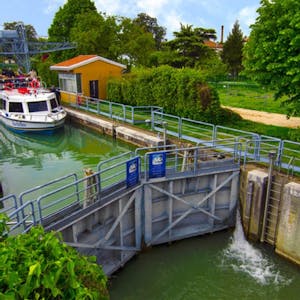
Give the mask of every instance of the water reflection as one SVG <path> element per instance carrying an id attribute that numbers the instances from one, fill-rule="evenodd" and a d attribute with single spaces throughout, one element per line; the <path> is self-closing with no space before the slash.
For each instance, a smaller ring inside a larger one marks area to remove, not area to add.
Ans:
<path id="1" fill-rule="evenodd" d="M 65 175 L 71 173 L 77 173 L 81 177 L 84 168 L 91 168 L 95 170 L 99 162 L 111 157 L 130 150 L 134 150 L 133 146 L 122 142 L 113 140 L 111 136 L 106 136 L 74 124 L 65 124 L 65 127 L 51 135 L 27 134 L 17 134 L 7 129 L 0 123 L 0 182 L 2 183 L 5 195 L 12 193 L 17 194 L 27 189 Z"/>

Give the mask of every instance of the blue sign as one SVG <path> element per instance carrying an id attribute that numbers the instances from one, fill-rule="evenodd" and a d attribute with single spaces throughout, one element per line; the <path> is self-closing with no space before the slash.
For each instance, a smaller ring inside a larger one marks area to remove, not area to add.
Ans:
<path id="1" fill-rule="evenodd" d="M 139 157 L 137 157 L 126 162 L 126 181 L 127 187 L 131 187 L 139 183 Z"/>
<path id="2" fill-rule="evenodd" d="M 158 152 L 154 153 L 151 153 L 149 156 L 149 178 L 153 178 L 164 177 L 166 173 L 166 152 Z"/>

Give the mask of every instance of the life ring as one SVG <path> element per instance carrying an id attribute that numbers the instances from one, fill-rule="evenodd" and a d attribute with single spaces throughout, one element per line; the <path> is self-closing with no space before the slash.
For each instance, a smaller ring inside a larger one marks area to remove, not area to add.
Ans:
<path id="1" fill-rule="evenodd" d="M 34 88 L 38 88 L 40 85 L 39 81 L 35 79 L 33 79 L 30 83 L 30 87 Z"/>
<path id="2" fill-rule="evenodd" d="M 79 95 L 77 95 L 77 104 L 80 105 L 82 104 L 82 97 Z"/>

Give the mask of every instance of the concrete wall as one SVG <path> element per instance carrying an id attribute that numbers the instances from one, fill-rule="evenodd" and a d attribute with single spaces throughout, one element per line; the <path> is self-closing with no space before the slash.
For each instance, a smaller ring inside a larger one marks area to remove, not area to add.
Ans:
<path id="1" fill-rule="evenodd" d="M 267 242 L 274 246 L 277 253 L 300 265 L 300 183 L 289 181 L 288 177 L 277 174 L 272 174 L 272 183 L 268 201 L 266 198 L 267 194 L 268 170 L 258 169 L 242 169 L 240 181 L 240 207 L 243 225 L 245 234 L 249 240 Z M 282 190 L 281 192 L 277 182 L 282 182 Z M 278 208 L 276 209 L 274 200 L 278 200 Z M 274 238 L 267 238 L 272 234 Z"/>
<path id="2" fill-rule="evenodd" d="M 276 252 L 295 262 L 300 265 L 300 184 L 293 182 L 286 184 L 283 193 L 283 197 L 284 201 L 282 202 L 280 218 L 278 226 L 278 230 L 276 246 Z"/>

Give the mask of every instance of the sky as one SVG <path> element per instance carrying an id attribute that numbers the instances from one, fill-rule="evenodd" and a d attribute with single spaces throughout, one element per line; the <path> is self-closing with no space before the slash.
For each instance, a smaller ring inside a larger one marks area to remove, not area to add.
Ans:
<path id="1" fill-rule="evenodd" d="M 180 31 L 180 24 L 193 26 L 193 28 L 198 27 L 215 29 L 218 42 L 221 38 L 221 26 L 224 25 L 224 42 L 232 29 L 234 23 L 237 19 L 244 35 L 248 36 L 250 32 L 249 26 L 254 23 L 257 15 L 256 11 L 260 4 L 260 0 L 125 0 L 93 0 L 99 12 L 104 12 L 108 15 L 115 15 L 126 17 L 134 18 L 140 13 L 145 13 L 152 17 L 156 18 L 159 25 L 165 27 L 167 30 L 166 38 L 169 40 L 173 38 L 173 31 Z M 25 25 L 29 24 L 33 26 L 40 37 L 46 37 L 48 30 L 57 11 L 68 0 L 12 0 L 4 1 L 2 0 L 0 14 L 0 30 L 2 30 L 4 22 L 22 21 Z"/>

